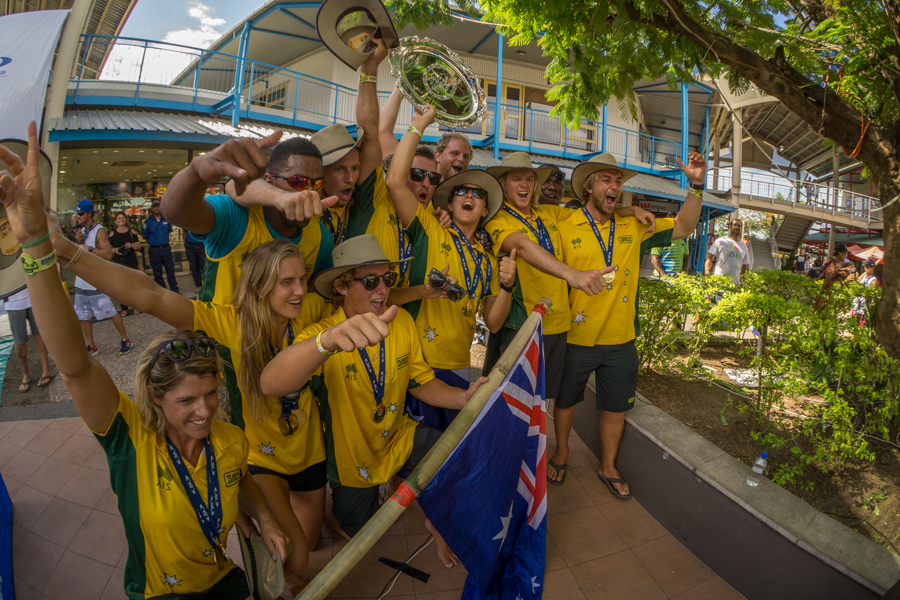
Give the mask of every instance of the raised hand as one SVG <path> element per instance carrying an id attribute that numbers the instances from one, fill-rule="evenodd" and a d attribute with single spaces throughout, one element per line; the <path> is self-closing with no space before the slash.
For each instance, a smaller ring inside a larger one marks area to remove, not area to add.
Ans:
<path id="1" fill-rule="evenodd" d="M 432 287 L 429 282 L 422 285 L 424 290 L 423 294 L 423 298 L 428 299 L 448 299 L 447 292 L 445 287 L 437 288 Z M 449 275 L 449 265 L 448 263 L 442 271 L 442 273 L 451 285 L 456 284 L 458 281 L 456 277 Z"/>
<path id="2" fill-rule="evenodd" d="M 707 164 L 702 154 L 694 152 L 690 152 L 688 156 L 688 164 L 686 165 L 676 156 L 676 160 L 679 167 L 691 183 L 700 185 L 703 184 L 705 185 L 706 177 Z"/>
<path id="3" fill-rule="evenodd" d="M 24 166 L 17 155 L 0 144 L 0 158 L 10 167 L 11 173 L 6 171 L 0 172 L 0 200 L 4 205 L 13 234 L 21 244 L 41 239 L 47 232 L 47 214 L 44 203 L 42 184 L 39 169 L 39 149 L 36 125 L 33 120 L 28 126 L 28 145 L 27 162 Z"/>
<path id="4" fill-rule="evenodd" d="M 366 74 L 373 75 L 377 72 L 378 65 L 387 57 L 389 50 L 386 46 L 382 38 L 374 38 L 370 41 L 375 47 L 373 51 L 360 67 L 360 71 Z"/>
<path id="5" fill-rule="evenodd" d="M 320 339 L 323 349 L 332 352 L 342 351 L 351 352 L 357 349 L 375 345 L 387 337 L 390 333 L 388 325 L 397 316 L 398 307 L 392 306 L 381 315 L 377 315 L 373 313 L 358 314 L 324 331 Z"/>
<path id="6" fill-rule="evenodd" d="M 285 214 L 286 218 L 293 221 L 302 222 L 323 214 L 323 208 L 329 208 L 336 204 L 339 199 L 335 195 L 321 200 L 320 194 L 312 189 L 298 192 L 279 194 L 274 203 L 274 207 Z"/>
<path id="7" fill-rule="evenodd" d="M 603 277 L 603 274 L 611 272 L 616 268 L 613 266 L 600 269 L 584 271 L 577 271 L 567 281 L 572 288 L 577 289 L 585 293 L 586 295 L 591 296 L 600 292 L 605 288 L 607 284 Z"/>
<path id="8" fill-rule="evenodd" d="M 231 178 L 239 195 L 243 194 L 249 182 L 264 175 L 268 166 L 268 160 L 261 150 L 275 146 L 282 136 L 282 130 L 277 130 L 265 138 L 258 140 L 252 140 L 248 138 L 237 138 L 228 141 L 209 152 L 192 160 L 188 168 L 193 170 L 202 181 L 208 184 L 214 183 L 225 177 Z"/>
<path id="9" fill-rule="evenodd" d="M 517 249 L 514 248 L 508 256 L 504 256 L 500 261 L 499 266 L 499 279 L 502 284 L 507 287 L 511 287 L 515 284 L 516 268 L 516 259 Z"/>
<path id="10" fill-rule="evenodd" d="M 436 110 L 434 106 L 426 103 L 424 113 L 417 108 L 414 108 L 414 113 L 411 124 L 415 128 L 424 133 L 424 130 L 429 126 L 435 122 Z"/>

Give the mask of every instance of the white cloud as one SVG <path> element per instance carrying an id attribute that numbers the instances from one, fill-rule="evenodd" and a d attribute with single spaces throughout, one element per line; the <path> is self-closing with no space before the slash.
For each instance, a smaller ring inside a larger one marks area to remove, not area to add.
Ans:
<path id="1" fill-rule="evenodd" d="M 198 0 L 194 0 L 187 12 L 191 18 L 199 21 L 200 27 L 196 29 L 188 28 L 168 32 L 162 40 L 166 42 L 202 48 L 207 48 L 223 34 L 215 28 L 225 26 L 225 19 L 211 17 L 212 9 Z"/>

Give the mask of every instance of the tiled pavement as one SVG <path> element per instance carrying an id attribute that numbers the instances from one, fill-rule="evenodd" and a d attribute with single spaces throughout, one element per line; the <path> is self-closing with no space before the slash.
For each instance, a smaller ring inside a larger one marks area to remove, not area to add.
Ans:
<path id="1" fill-rule="evenodd" d="M 0 423 L 0 469 L 14 504 L 13 557 L 17 600 L 123 600 L 123 570 L 127 553 L 123 528 L 109 484 L 107 463 L 101 448 L 79 419 Z M 547 565 L 543 597 L 547 600 L 637 600 L 641 599 L 736 600 L 743 598 L 671 536 L 635 501 L 617 501 L 596 476 L 597 460 L 577 437 L 569 461 L 569 473 L 564 486 L 548 486 L 548 520 Z M 333 593 L 333 598 L 376 598 L 395 572 L 377 560 L 382 555 L 402 562 L 427 539 L 423 513 L 414 503 Z M 459 598 L 467 574 L 462 566 L 447 570 L 439 562 L 431 546 L 410 562 L 415 567 L 432 575 L 427 585 L 401 575 L 389 596 L 398 600 L 449 600 Z M 346 543 L 324 527 L 322 540 L 311 557 L 310 576 L 323 567 Z M 233 535 L 228 548 L 238 547 Z M 549 444 L 552 453 L 552 425 Z"/>

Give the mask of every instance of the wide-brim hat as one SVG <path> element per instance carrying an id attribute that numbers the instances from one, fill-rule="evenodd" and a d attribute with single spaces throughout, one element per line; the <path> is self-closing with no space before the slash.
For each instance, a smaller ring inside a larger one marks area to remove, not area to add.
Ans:
<path id="1" fill-rule="evenodd" d="M 486 171 L 478 169 L 470 169 L 460 172 L 444 181 L 434 190 L 432 201 L 435 208 L 440 208 L 449 212 L 449 207 L 452 191 L 454 187 L 465 184 L 475 184 L 488 192 L 487 206 L 488 210 L 488 215 L 480 219 L 478 227 L 483 227 L 500 209 L 503 203 L 503 189 L 496 177 Z"/>
<path id="2" fill-rule="evenodd" d="M 327 0 L 320 6 L 316 21 L 316 29 L 324 45 L 340 60 L 352 69 L 356 71 L 371 54 L 372 50 L 365 51 L 368 41 L 374 37 L 382 37 L 387 48 L 396 48 L 399 44 L 399 38 L 388 12 L 384 5 L 378 0 Z"/>
<path id="3" fill-rule="evenodd" d="M 19 257 L 23 253 L 20 245 L 13 233 L 4 207 L 0 203 L 0 299 L 6 298 L 20 291 L 26 287 L 24 270 Z M 49 156 L 41 150 L 38 165 L 41 178 L 44 202 L 46 206 L 50 198 L 52 178 L 52 165 Z M 23 165 L 27 164 L 27 157 L 28 147 L 27 142 L 16 139 L 3 139 L 0 143 L 21 159 Z M 0 171 L 5 170 L 12 174 L 12 167 L 0 159 Z"/>
<path id="4" fill-rule="evenodd" d="M 357 128 L 357 135 L 355 140 L 344 125 L 338 124 L 333 124 L 322 129 L 311 136 L 310 140 L 316 147 L 322 155 L 323 166 L 328 166 L 340 160 L 360 144 L 364 136 L 364 132 L 361 128 Z"/>
<path id="5" fill-rule="evenodd" d="M 500 166 L 491 167 L 486 170 L 498 179 L 503 175 L 511 171 L 519 169 L 527 169 L 532 170 L 535 174 L 536 179 L 535 192 L 535 198 L 539 197 L 540 189 L 553 170 L 549 168 L 534 167 L 529 154 L 525 152 L 513 152 L 506 156 L 501 162 Z"/>
<path id="6" fill-rule="evenodd" d="M 579 200 L 583 199 L 584 191 L 583 187 L 585 182 L 590 175 L 598 171 L 613 169 L 622 172 L 623 183 L 638 174 L 639 172 L 625 168 L 619 166 L 614 156 L 610 153 L 604 153 L 593 157 L 586 162 L 581 163 L 574 170 L 571 178 L 573 191 L 575 195 Z"/>
<path id="7" fill-rule="evenodd" d="M 249 539 L 244 536 L 242 532 L 238 531 L 238 537 L 244 565 L 244 569 L 251 592 L 252 598 L 263 600 L 278 600 L 285 588 L 285 581 L 282 560 L 276 549 L 275 560 L 270 555 L 264 539 L 259 536 Z"/>
<path id="8" fill-rule="evenodd" d="M 348 271 L 360 266 L 382 264 L 391 266 L 412 260 L 414 257 L 396 261 L 392 261 L 388 258 L 377 237 L 371 234 L 365 234 L 348 239 L 334 248 L 332 255 L 334 267 L 321 272 L 313 279 L 313 285 L 316 291 L 326 299 L 331 298 L 332 287 L 334 280 Z"/>

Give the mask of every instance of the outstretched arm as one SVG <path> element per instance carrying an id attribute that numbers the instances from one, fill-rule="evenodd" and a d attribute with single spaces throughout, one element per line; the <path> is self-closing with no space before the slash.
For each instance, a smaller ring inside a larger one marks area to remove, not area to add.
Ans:
<path id="1" fill-rule="evenodd" d="M 377 96 L 377 83 L 374 79 L 377 75 L 378 66 L 387 55 L 388 50 L 382 39 L 378 38 L 372 40 L 376 47 L 360 68 L 360 81 L 358 85 L 357 106 L 357 124 L 364 132 L 363 140 L 360 146 L 360 166 L 359 181 L 363 181 L 377 168 L 381 168 L 382 162 L 382 150 L 378 135 L 379 127 L 379 110 Z M 373 77 L 372 81 L 362 82 L 363 76 Z"/>
<path id="2" fill-rule="evenodd" d="M 470 385 L 468 389 L 464 390 L 450 386 L 437 379 L 433 379 L 422 385 L 412 389 L 408 389 L 409 393 L 418 399 L 432 406 L 458 410 L 463 408 L 471 397 L 480 386 L 488 381 L 488 377 L 482 377 Z"/>
<path id="3" fill-rule="evenodd" d="M 692 234 L 697 227 L 702 207 L 702 199 L 701 195 L 689 191 L 685 200 L 675 218 L 671 240 L 682 239 Z M 701 154 L 692 152 L 689 156 L 689 160 L 687 165 L 676 158 L 679 167 L 693 185 L 704 185 L 706 180 L 706 170 L 707 166 L 704 158 Z"/>
<path id="4" fill-rule="evenodd" d="M 404 227 L 408 227 L 415 217 L 419 203 L 417 198 L 407 186 L 406 181 L 415 156 L 416 149 L 420 141 L 421 133 L 410 131 L 404 135 L 396 149 L 385 183 L 389 191 L 398 215 Z M 428 105 L 424 114 L 415 109 L 412 123 L 412 127 L 421 132 L 434 122 L 435 110 L 433 106 Z"/>
<path id="5" fill-rule="evenodd" d="M 606 285 L 603 274 L 612 271 L 614 267 L 610 266 L 595 270 L 581 271 L 562 262 L 539 245 L 529 239 L 523 234 L 516 232 L 507 236 L 502 243 L 501 250 L 507 252 L 517 251 L 518 256 L 539 270 L 549 275 L 565 280 L 572 288 L 580 290 L 591 296 L 603 290 Z"/>
<path id="6" fill-rule="evenodd" d="M 289 192 L 276 187 L 261 178 L 250 182 L 245 188 L 243 192 L 239 195 L 234 181 L 229 181 L 225 188 L 226 192 L 234 202 L 244 207 L 263 206 L 273 207 L 285 214 L 287 219 L 300 222 L 323 215 L 323 208 L 329 208 L 337 203 L 337 196 L 321 199 L 319 193 L 314 190 L 294 191 Z"/>
<path id="7" fill-rule="evenodd" d="M 399 89 L 395 87 L 385 104 L 380 114 L 379 127 L 379 140 L 383 157 L 391 156 L 395 152 L 399 142 L 394 133 L 394 129 L 396 125 L 404 97 Z"/>
<path id="8" fill-rule="evenodd" d="M 53 265 L 41 271 L 25 277 L 35 318 L 41 330 L 42 339 L 58 368 L 62 379 L 70 392 L 76 408 L 87 426 L 94 431 L 102 432 L 107 430 L 117 411 L 120 396 L 111 377 L 95 359 L 88 355 L 79 323 L 62 285 L 57 266 Z M 23 253 L 38 259 L 52 255 L 53 247 L 49 239 L 43 239 L 48 232 L 48 218 L 44 206 L 41 179 L 38 166 L 39 154 L 36 124 L 30 122 L 27 165 L 23 165 L 17 155 L 0 145 L 0 157 L 11 169 L 11 173 L 0 172 L 0 199 L 5 207 L 12 232 L 20 244 L 35 244 L 23 249 Z M 101 258 L 89 257 L 104 262 Z"/>

